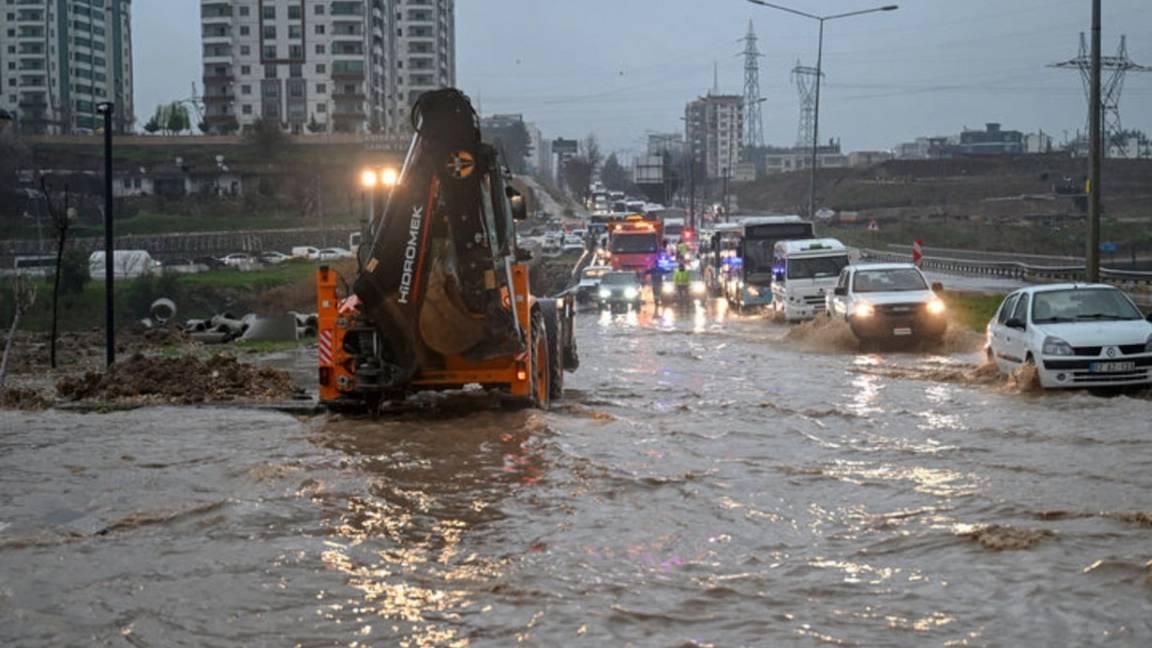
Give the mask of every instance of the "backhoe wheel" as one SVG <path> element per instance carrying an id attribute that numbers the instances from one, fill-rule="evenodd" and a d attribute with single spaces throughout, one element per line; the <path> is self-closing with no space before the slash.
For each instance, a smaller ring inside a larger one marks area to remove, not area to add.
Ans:
<path id="1" fill-rule="evenodd" d="M 550 404 L 550 374 L 551 356 L 544 318 L 540 310 L 532 314 L 531 327 L 532 352 L 531 379 L 532 402 L 540 409 L 548 409 Z"/>
<path id="2" fill-rule="evenodd" d="M 549 350 L 549 397 L 552 402 L 561 399 L 563 395 L 564 369 L 563 365 L 564 351 L 564 337 L 563 324 L 560 313 L 558 312 L 559 304 L 553 300 L 539 300 L 540 310 L 543 316 L 547 335 Z"/>

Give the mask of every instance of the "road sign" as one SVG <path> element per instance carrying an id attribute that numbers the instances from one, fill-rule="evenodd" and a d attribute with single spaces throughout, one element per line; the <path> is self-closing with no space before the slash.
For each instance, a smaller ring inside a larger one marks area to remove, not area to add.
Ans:
<path id="1" fill-rule="evenodd" d="M 1115 254 L 1118 250 L 1119 247 L 1117 243 L 1111 242 L 1105 242 L 1100 244 L 1100 252 L 1108 254 Z"/>
<path id="2" fill-rule="evenodd" d="M 923 254 L 922 241 L 918 240 L 913 241 L 912 254 L 912 262 L 918 267 L 920 267 L 923 259 Z"/>
<path id="3" fill-rule="evenodd" d="M 568 154 L 573 155 L 577 155 L 579 148 L 579 144 L 577 140 L 573 140 L 558 138 L 552 141 L 552 153 L 560 155 L 564 155 Z"/>
<path id="4" fill-rule="evenodd" d="M 874 219 L 869 222 L 867 229 L 869 231 L 876 232 L 880 231 L 880 227 L 877 221 Z"/>

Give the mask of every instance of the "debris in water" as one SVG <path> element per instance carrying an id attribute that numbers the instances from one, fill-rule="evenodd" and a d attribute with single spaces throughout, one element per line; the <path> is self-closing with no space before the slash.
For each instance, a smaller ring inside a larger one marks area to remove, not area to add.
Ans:
<path id="1" fill-rule="evenodd" d="M 9 409 L 31 411 L 37 411 L 46 409 L 51 406 L 51 401 L 43 396 L 40 392 L 33 389 L 17 387 L 0 388 L 0 409 Z"/>
<path id="2" fill-rule="evenodd" d="M 302 393 L 286 372 L 269 368 L 260 368 L 238 362 L 233 356 L 221 354 L 204 361 L 192 356 L 171 358 L 151 357 L 136 354 L 127 360 L 114 365 L 110 372 L 90 372 L 78 377 L 65 377 L 57 383 L 58 396 L 67 400 L 132 401 L 191 404 L 196 403 L 243 400 L 285 400 L 297 397 Z"/>
<path id="3" fill-rule="evenodd" d="M 1049 530 L 1041 529 L 1018 529 L 1006 526 L 992 524 L 958 534 L 981 544 L 984 548 L 995 551 L 1021 550 L 1030 548 L 1048 539 L 1055 537 L 1055 533 Z"/>

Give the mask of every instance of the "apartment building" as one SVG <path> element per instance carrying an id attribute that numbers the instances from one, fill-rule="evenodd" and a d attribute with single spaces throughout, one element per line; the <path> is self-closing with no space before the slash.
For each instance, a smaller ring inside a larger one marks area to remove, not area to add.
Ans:
<path id="1" fill-rule="evenodd" d="M 419 96 L 427 91 L 456 85 L 455 73 L 454 0 L 395 0 L 398 29 L 398 47 L 395 65 L 397 72 L 397 104 L 395 108 L 401 117 L 406 118 L 409 110 Z"/>
<path id="2" fill-rule="evenodd" d="M 251 126 L 259 119 L 273 122 L 292 132 L 364 132 L 393 134 L 407 131 L 409 96 L 454 82 L 453 10 L 451 0 L 201 0 L 204 100 L 207 123 L 216 131 L 226 132 Z"/>
<path id="3" fill-rule="evenodd" d="M 704 170 L 708 179 L 719 179 L 731 175 L 739 162 L 744 125 L 744 101 L 742 96 L 710 94 L 689 103 L 686 108 L 686 143 L 689 153 Z"/>
<path id="4" fill-rule="evenodd" d="M 105 101 L 115 103 L 113 128 L 120 132 L 131 130 L 134 122 L 130 0 L 6 0 L 0 7 L 0 107 L 13 115 L 19 131 L 37 134 L 90 133 L 103 127 L 103 117 L 97 113 L 97 106 Z"/>

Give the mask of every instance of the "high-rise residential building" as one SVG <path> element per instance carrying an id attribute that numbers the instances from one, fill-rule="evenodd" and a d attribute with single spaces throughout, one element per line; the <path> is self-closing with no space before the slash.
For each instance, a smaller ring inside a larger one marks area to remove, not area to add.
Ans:
<path id="1" fill-rule="evenodd" d="M 710 94 L 689 103 L 686 108 L 686 146 L 689 154 L 705 171 L 707 178 L 716 179 L 731 176 L 740 160 L 741 144 L 743 140 L 744 118 L 743 96 Z"/>
<path id="2" fill-rule="evenodd" d="M 259 119 L 274 122 L 293 132 L 365 132 L 393 134 L 407 131 L 409 89 L 416 87 L 420 92 L 450 84 L 454 79 L 454 58 L 449 50 L 447 74 L 438 74 L 439 43 L 453 44 L 453 11 L 451 0 L 201 0 L 205 120 L 214 131 L 229 131 L 250 126 Z"/>
<path id="3" fill-rule="evenodd" d="M 396 113 L 402 120 L 406 120 L 410 109 L 420 95 L 427 91 L 455 85 L 455 33 L 454 0 L 395 0 L 398 26 L 397 57 L 394 68 L 398 71 Z"/>
<path id="4" fill-rule="evenodd" d="M 0 8 L 0 107 L 14 115 L 19 130 L 29 133 L 51 134 L 92 132 L 103 127 L 103 117 L 98 114 L 97 106 L 105 101 L 115 103 L 114 129 L 122 132 L 132 129 L 134 121 L 130 0 L 7 0 Z"/>
<path id="5" fill-rule="evenodd" d="M 395 36 L 393 0 L 201 0 L 205 121 L 213 131 L 222 132 L 249 127 L 259 120 L 276 123 L 293 132 L 381 132 L 385 127 L 391 77 L 388 62 Z"/>

